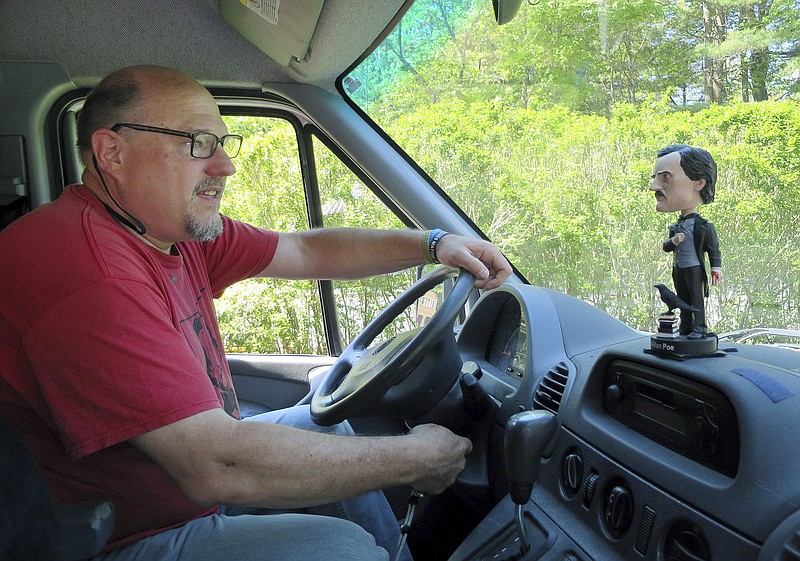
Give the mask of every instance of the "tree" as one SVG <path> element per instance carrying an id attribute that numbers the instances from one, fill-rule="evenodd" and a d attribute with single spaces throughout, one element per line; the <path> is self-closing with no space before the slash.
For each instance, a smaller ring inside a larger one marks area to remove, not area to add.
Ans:
<path id="1" fill-rule="evenodd" d="M 417 69 L 438 92 L 429 98 L 415 80 L 396 79 L 393 89 L 377 99 L 370 113 L 504 250 L 532 283 L 562 290 L 591 302 L 639 328 L 650 329 L 659 304 L 651 285 L 657 281 L 669 283 L 670 262 L 660 249 L 669 218 L 655 214 L 647 191 L 655 150 L 669 143 L 686 142 L 709 148 L 721 164 L 719 201 L 705 210 L 723 232 L 737 232 L 722 242 L 727 256 L 725 286 L 716 293 L 708 310 L 718 330 L 753 325 L 797 325 L 793 306 L 799 299 L 793 272 L 781 280 L 771 277 L 767 288 L 755 278 L 777 269 L 797 268 L 797 236 L 788 217 L 798 209 L 798 145 L 797 104 L 775 105 L 756 104 L 695 106 L 697 92 L 722 101 L 737 83 L 739 26 L 742 6 L 729 2 L 593 2 L 568 0 L 540 3 L 521 12 L 519 18 L 499 29 L 486 15 L 476 14 L 468 34 L 456 34 L 455 43 Z M 784 16 L 784 23 L 797 20 L 796 2 Z M 788 302 L 789 309 L 763 304 L 774 294 L 773 302 Z M 776 29 L 767 25 L 773 51 Z M 675 104 L 677 91 L 683 91 L 682 100 Z M 766 88 L 776 90 L 775 79 Z"/>
<path id="2" fill-rule="evenodd" d="M 365 83 L 353 96 L 501 248 L 532 283 L 561 290 L 590 302 L 638 328 L 649 330 L 660 305 L 651 284 L 669 282 L 670 260 L 660 249 L 670 218 L 656 214 L 647 190 L 656 148 L 680 141 L 709 148 L 721 168 L 716 202 L 703 210 L 722 234 L 724 278 L 707 308 L 712 325 L 718 331 L 760 325 L 800 328 L 800 235 L 793 223 L 800 210 L 800 118 L 798 48 L 800 37 L 799 0 L 722 1 L 608 0 L 558 0 L 524 5 L 517 19 L 499 28 L 484 5 L 472 13 L 467 1 L 418 0 L 409 11 L 408 18 L 353 74 Z M 295 130 L 285 120 L 231 117 L 228 128 L 248 137 L 224 200 L 226 214 L 279 231 L 308 228 Z M 217 306 L 227 347 L 264 352 L 327 352 L 316 283 L 262 280 L 231 287 Z M 403 227 L 335 155 L 315 141 L 314 155 L 326 225 Z M 348 340 L 415 278 L 412 270 L 335 286 L 343 339 Z M 715 103 L 700 104 L 704 90 Z M 730 102 L 738 90 L 745 103 Z M 414 322 L 410 314 L 399 321 Z"/>

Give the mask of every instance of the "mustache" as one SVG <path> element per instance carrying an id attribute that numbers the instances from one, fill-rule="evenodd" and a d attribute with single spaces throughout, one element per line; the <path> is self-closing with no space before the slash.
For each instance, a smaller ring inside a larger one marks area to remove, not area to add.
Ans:
<path id="1" fill-rule="evenodd" d="M 195 195 L 203 191 L 208 190 L 214 188 L 219 191 L 224 190 L 226 181 L 225 182 L 225 178 L 207 178 L 198 183 L 194 189 L 193 194 Z"/>

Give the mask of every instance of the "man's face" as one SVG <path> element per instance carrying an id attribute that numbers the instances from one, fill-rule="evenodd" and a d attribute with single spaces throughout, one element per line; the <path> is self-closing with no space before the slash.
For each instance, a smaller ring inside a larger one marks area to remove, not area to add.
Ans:
<path id="1" fill-rule="evenodd" d="M 121 153 L 122 163 L 119 193 L 120 203 L 143 222 L 147 229 L 146 237 L 164 250 L 177 241 L 213 239 L 223 231 L 219 208 L 227 177 L 237 171 L 220 145 L 209 159 L 194 159 L 190 153 L 191 139 L 151 132 L 121 129 L 123 137 Z M 210 132 L 221 138 L 228 132 L 220 116 L 216 102 L 204 88 L 187 84 L 177 86 L 173 84 L 169 87 L 156 87 L 145 89 L 147 98 L 145 116 L 139 124 L 188 132 Z"/>
<path id="2" fill-rule="evenodd" d="M 656 200 L 656 211 L 661 212 L 679 212 L 683 214 L 695 210 L 703 202 L 700 193 L 705 184 L 705 179 L 695 180 L 688 178 L 680 164 L 680 155 L 677 151 L 658 158 L 655 165 L 649 190 L 654 192 Z"/>

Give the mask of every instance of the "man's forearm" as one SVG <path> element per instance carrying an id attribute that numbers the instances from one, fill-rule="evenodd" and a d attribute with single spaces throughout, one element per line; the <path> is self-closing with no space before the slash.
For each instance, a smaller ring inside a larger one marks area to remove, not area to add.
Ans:
<path id="1" fill-rule="evenodd" d="M 394 485 L 410 484 L 413 479 L 414 467 L 413 461 L 409 461 L 411 442 L 406 443 L 403 437 L 349 437 L 320 433 L 265 423 L 242 423 L 237 426 L 237 435 L 233 440 L 231 449 L 215 460 L 221 483 L 213 497 L 207 497 L 214 502 L 233 504 L 250 504 L 273 508 L 296 508 L 328 503 Z"/>
<path id="2" fill-rule="evenodd" d="M 438 493 L 451 484 L 464 465 L 464 456 L 471 448 L 469 441 L 453 434 L 445 428 L 433 425 L 417 427 L 404 436 L 374 437 L 339 436 L 303 430 L 278 424 L 236 421 L 220 410 L 211 410 L 160 428 L 134 439 L 133 443 L 166 470 L 189 499 L 199 503 L 251 504 L 274 508 L 300 507 L 321 504 L 390 486 L 409 484 L 424 492 Z"/>
<path id="3" fill-rule="evenodd" d="M 328 228 L 281 235 L 274 260 L 261 275 L 288 278 L 355 279 L 401 270 L 423 263 L 425 259 L 425 233 L 417 230 L 374 230 L 351 228 Z"/>

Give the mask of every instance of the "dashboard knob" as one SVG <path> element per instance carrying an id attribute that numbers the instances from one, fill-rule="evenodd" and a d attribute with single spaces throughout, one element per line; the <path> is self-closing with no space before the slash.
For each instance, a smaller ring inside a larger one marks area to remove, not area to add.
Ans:
<path id="1" fill-rule="evenodd" d="M 618 483 L 611 488 L 606 496 L 604 504 L 603 519 L 610 534 L 615 538 L 621 538 L 627 531 L 630 527 L 633 519 L 633 497 L 631 491 L 623 483 Z"/>
<path id="2" fill-rule="evenodd" d="M 592 471 L 586 478 L 584 485 L 583 501 L 586 508 L 590 507 L 592 501 L 596 490 L 596 486 L 601 476 L 596 472 Z"/>
<path id="3" fill-rule="evenodd" d="M 573 451 L 565 457 L 562 466 L 562 483 L 566 492 L 569 496 L 574 496 L 579 490 L 582 483 L 583 473 L 583 461 L 581 456 L 577 451 Z"/>
<path id="4" fill-rule="evenodd" d="M 606 392 L 606 398 L 609 404 L 614 404 L 618 403 L 621 399 L 623 395 L 622 388 L 616 384 L 612 384 L 607 387 Z"/>

